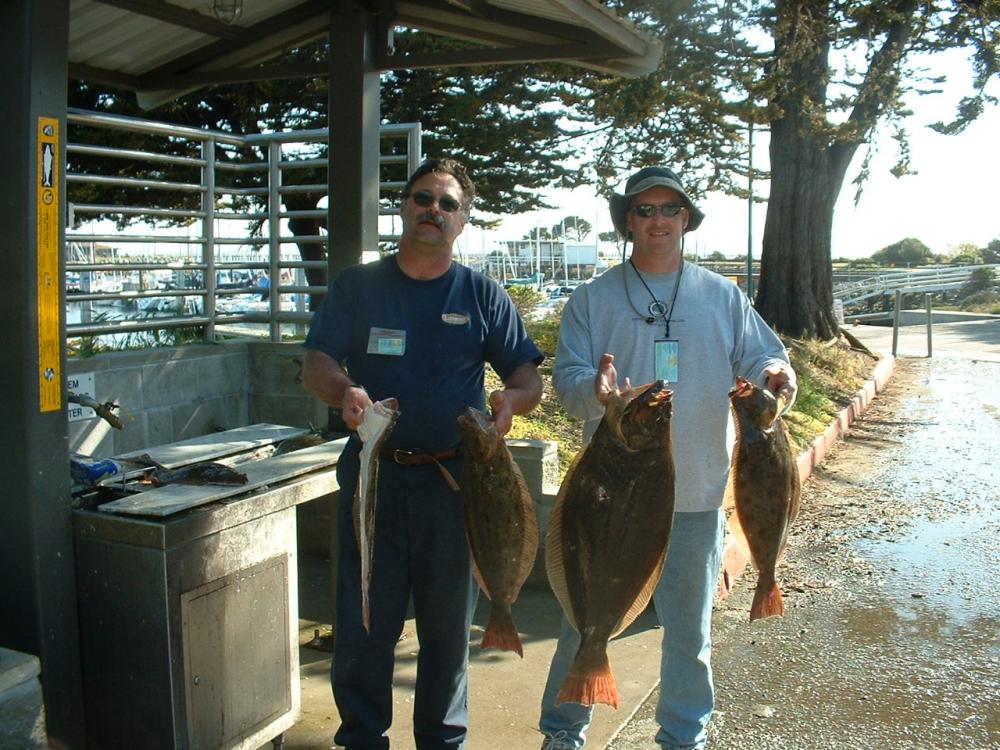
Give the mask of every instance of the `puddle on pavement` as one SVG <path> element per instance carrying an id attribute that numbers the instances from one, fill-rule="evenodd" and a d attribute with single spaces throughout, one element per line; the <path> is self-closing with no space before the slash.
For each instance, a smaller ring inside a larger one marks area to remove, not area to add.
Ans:
<path id="1" fill-rule="evenodd" d="M 996 461 L 996 446 L 1000 445 L 1000 424 L 994 416 L 1000 405 L 1000 397 L 992 386 L 1000 376 L 1000 364 L 943 358 L 921 363 L 923 387 L 911 398 L 903 400 L 899 412 L 913 426 L 901 434 L 900 443 L 880 458 L 893 463 L 882 479 L 887 486 L 913 493 L 915 515 L 902 538 L 859 542 L 860 550 L 888 569 L 887 586 L 900 588 L 903 616 L 920 605 L 942 610 L 955 625 L 1000 619 L 1000 597 L 989 581 L 1000 557 L 1000 506 L 997 502 L 1000 474 Z"/>

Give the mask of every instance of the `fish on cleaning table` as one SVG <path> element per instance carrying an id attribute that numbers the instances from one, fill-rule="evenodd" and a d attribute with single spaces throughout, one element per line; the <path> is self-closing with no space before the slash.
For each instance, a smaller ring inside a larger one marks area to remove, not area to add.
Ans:
<path id="1" fill-rule="evenodd" d="M 202 485 L 213 484 L 235 486 L 246 484 L 248 480 L 246 475 L 222 463 L 207 461 L 191 464 L 174 469 L 169 469 L 156 461 L 146 453 L 133 459 L 129 459 L 128 463 L 134 463 L 148 467 L 142 478 L 155 486 L 162 486 L 172 484 Z"/>
<path id="2" fill-rule="evenodd" d="M 284 439 L 277 444 L 272 455 L 277 456 L 297 451 L 306 448 L 322 444 L 329 439 L 320 432 L 314 431 L 306 434 Z"/>
<path id="3" fill-rule="evenodd" d="M 490 618 L 481 642 L 481 648 L 492 647 L 517 653 L 523 657 L 523 649 L 511 609 L 534 564 L 539 542 L 539 526 L 534 503 L 522 474 L 494 422 L 478 409 L 468 407 L 458 420 L 465 460 L 462 477 L 465 521 L 475 578 L 491 603 Z"/>
<path id="4" fill-rule="evenodd" d="M 379 458 L 380 451 L 391 433 L 399 416 L 398 401 L 393 397 L 372 403 L 364 411 L 357 431 L 362 444 L 359 460 L 360 470 L 354 498 L 354 524 L 360 552 L 362 600 L 362 622 L 366 631 L 370 633 L 370 613 L 369 594 L 371 585 L 374 554 L 375 512 L 376 508 Z"/>
<path id="5" fill-rule="evenodd" d="M 775 570 L 786 548 L 789 528 L 798 513 L 800 504 L 800 478 L 786 427 L 780 415 L 782 404 L 770 391 L 758 387 L 739 377 L 729 395 L 735 420 L 737 437 L 731 470 L 729 494 L 735 507 L 728 520 L 730 531 L 757 571 L 758 577 L 750 613 L 750 621 L 784 613 L 784 605 Z"/>
<path id="6" fill-rule="evenodd" d="M 551 517 L 546 546 L 546 565 L 550 583 L 568 618 L 582 638 L 579 649 L 557 697 L 557 703 L 572 702 L 588 705 L 603 703 L 618 707 L 618 690 L 607 653 L 608 640 L 626 628 L 646 607 L 663 569 L 673 521 L 675 476 L 670 433 L 672 393 L 661 379 L 653 384 L 611 393 L 598 429 L 565 476 Z"/>

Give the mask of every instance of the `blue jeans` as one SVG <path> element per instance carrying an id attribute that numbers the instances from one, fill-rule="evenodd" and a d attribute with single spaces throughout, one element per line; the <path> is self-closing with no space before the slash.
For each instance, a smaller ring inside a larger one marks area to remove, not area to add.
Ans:
<path id="1" fill-rule="evenodd" d="M 460 495 L 448 488 L 435 465 L 403 467 L 384 459 L 380 465 L 374 548 L 375 554 L 370 591 L 370 634 L 363 629 L 361 618 L 360 554 L 354 530 L 353 499 L 358 470 L 356 457 L 345 452 L 337 467 L 341 490 L 338 511 L 338 561 L 335 648 L 331 671 L 332 688 L 342 722 L 333 741 L 352 750 L 389 748 L 388 729 L 392 722 L 394 653 L 412 597 L 419 646 L 413 715 L 415 747 L 419 750 L 454 750 L 465 746 L 468 721 L 467 697 L 470 629 L 478 591 L 473 580 Z M 455 477 L 461 474 L 461 458 L 445 462 Z"/>
<path id="2" fill-rule="evenodd" d="M 708 722 L 714 707 L 714 689 L 710 663 L 712 606 L 718 583 L 722 554 L 724 514 L 721 510 L 695 513 L 675 513 L 666 563 L 652 598 L 663 629 L 660 674 L 660 693 L 656 714 L 660 728 L 654 740 L 665 750 L 699 750 L 705 746 Z M 579 748 L 585 744 L 585 732 L 591 721 L 593 708 L 573 703 L 554 704 L 556 697 L 578 649 L 580 637 L 564 616 L 561 631 L 544 690 L 539 727 L 544 734 L 557 737 L 564 748 Z"/>

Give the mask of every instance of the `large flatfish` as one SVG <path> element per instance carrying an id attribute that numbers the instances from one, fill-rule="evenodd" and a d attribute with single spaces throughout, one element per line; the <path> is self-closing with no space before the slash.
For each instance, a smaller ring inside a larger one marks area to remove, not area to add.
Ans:
<path id="1" fill-rule="evenodd" d="M 758 577 L 749 620 L 784 614 L 784 604 L 775 571 L 786 547 L 789 527 L 797 515 L 800 504 L 800 480 L 787 429 L 779 415 L 783 404 L 769 391 L 758 387 L 739 377 L 729 395 L 735 419 L 737 437 L 730 477 L 731 494 L 735 509 L 730 515 L 728 525 L 735 539 L 757 570 Z"/>
<path id="2" fill-rule="evenodd" d="M 370 615 L 369 594 L 371 585 L 374 554 L 375 513 L 377 501 L 379 455 L 382 447 L 389 436 L 399 416 L 398 403 L 394 397 L 374 402 L 363 411 L 362 420 L 357 429 L 362 445 L 359 459 L 360 468 L 354 501 L 354 514 L 355 530 L 360 552 L 362 600 L 362 622 L 366 631 L 370 633 Z"/>
<path id="3" fill-rule="evenodd" d="M 481 411 L 469 406 L 458 419 L 465 459 L 462 480 L 466 529 L 476 580 L 491 603 L 490 618 L 481 642 L 481 648 L 492 647 L 517 653 L 523 657 L 523 650 L 511 609 L 534 564 L 539 542 L 539 527 L 534 503 L 522 474 L 494 423 Z"/>
<path id="4" fill-rule="evenodd" d="M 672 394 L 661 381 L 611 394 L 598 429 L 564 478 L 550 521 L 546 551 L 546 565 L 550 583 L 568 618 L 582 638 L 579 648 L 556 701 L 586 704 L 604 703 L 618 708 L 618 693 L 607 652 L 608 640 L 622 631 L 645 609 L 660 576 L 668 547 L 674 507 L 674 469 L 670 433 Z"/>

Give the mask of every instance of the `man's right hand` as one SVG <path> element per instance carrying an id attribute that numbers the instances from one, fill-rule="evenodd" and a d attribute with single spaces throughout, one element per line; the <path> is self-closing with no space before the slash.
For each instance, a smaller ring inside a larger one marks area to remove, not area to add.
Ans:
<path id="1" fill-rule="evenodd" d="M 350 430 L 356 430 L 362 421 L 365 409 L 371 406 L 372 402 L 366 389 L 352 385 L 345 388 L 341 403 L 341 417 Z"/>

